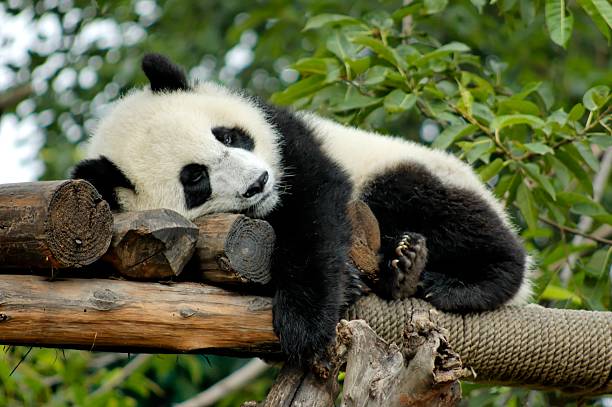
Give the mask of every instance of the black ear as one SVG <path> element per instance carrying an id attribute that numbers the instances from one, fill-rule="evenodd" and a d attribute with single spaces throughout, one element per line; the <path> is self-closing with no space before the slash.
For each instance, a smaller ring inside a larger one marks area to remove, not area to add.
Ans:
<path id="1" fill-rule="evenodd" d="M 163 55 L 157 54 L 148 54 L 143 57 L 142 64 L 142 68 L 150 83 L 150 88 L 154 93 L 178 91 L 187 91 L 191 89 L 186 78 L 185 74 L 181 68 L 173 63 Z"/>
<path id="2" fill-rule="evenodd" d="M 134 186 L 120 169 L 114 163 L 103 156 L 96 159 L 89 159 L 79 162 L 74 169 L 71 176 L 74 179 L 83 179 L 91 183 L 108 203 L 112 210 L 121 210 L 115 192 L 115 187 L 120 187 L 135 190 Z"/>

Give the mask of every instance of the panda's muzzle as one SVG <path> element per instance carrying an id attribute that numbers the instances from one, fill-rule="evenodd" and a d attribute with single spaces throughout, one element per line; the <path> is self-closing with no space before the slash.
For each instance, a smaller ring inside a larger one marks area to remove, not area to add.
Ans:
<path id="1" fill-rule="evenodd" d="M 241 195 L 245 198 L 249 198 L 262 192 L 263 192 L 265 186 L 269 179 L 269 175 L 267 171 L 264 171 L 257 179 L 256 181 L 249 186 L 246 192 Z"/>

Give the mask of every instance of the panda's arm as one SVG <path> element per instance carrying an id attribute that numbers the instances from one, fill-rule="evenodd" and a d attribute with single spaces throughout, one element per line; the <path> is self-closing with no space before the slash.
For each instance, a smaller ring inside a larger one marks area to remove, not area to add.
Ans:
<path id="1" fill-rule="evenodd" d="M 347 217 L 346 207 L 351 195 L 351 186 L 346 176 L 321 150 L 310 131 L 298 120 L 288 113 L 276 111 L 275 124 L 283 138 L 283 162 L 287 173 L 283 180 L 285 185 L 279 208 L 270 215 L 269 220 L 277 233 L 277 242 L 272 271 L 276 289 L 274 308 L 274 325 L 284 352 L 295 361 L 308 361 L 324 350 L 333 338 L 336 324 L 351 288 L 346 266 L 351 234 L 350 224 Z"/>

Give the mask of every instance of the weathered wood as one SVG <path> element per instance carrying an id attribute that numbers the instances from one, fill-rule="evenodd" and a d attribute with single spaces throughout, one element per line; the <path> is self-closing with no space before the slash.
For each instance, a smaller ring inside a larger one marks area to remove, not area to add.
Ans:
<path id="1" fill-rule="evenodd" d="M 379 269 L 377 254 L 381 246 L 380 232 L 378 222 L 368 205 L 361 201 L 352 201 L 348 207 L 348 213 L 353 229 L 353 236 L 351 248 L 349 254 L 353 264 L 357 267 L 363 280 L 371 287 L 375 287 L 378 283 L 379 279 L 378 273 Z"/>
<path id="2" fill-rule="evenodd" d="M 339 390 L 337 375 L 337 369 L 326 378 L 319 378 L 314 372 L 306 371 L 293 366 L 285 365 L 279 373 L 263 404 L 264 407 L 328 407 L 333 405 Z"/>
<path id="3" fill-rule="evenodd" d="M 325 369 L 308 372 L 286 365 L 279 373 L 264 403 L 264 407 L 333 406 L 340 390 L 336 378 L 340 368 L 344 367 L 346 373 L 342 393 L 342 407 L 366 406 L 371 407 L 430 406 L 449 407 L 457 405 L 462 397 L 458 381 L 464 374 L 459 357 L 449 348 L 442 331 L 432 325 L 428 318 L 417 316 L 407 328 L 402 350 L 395 344 L 389 344 L 380 338 L 363 320 L 341 321 L 337 327 L 336 343 L 331 352 Z"/>
<path id="4" fill-rule="evenodd" d="M 156 209 L 143 211 L 119 213 L 114 216 L 113 236 L 110 248 L 103 258 L 107 262 L 111 264 L 122 276 L 134 280 L 163 280 L 179 275 L 195 251 L 199 230 L 197 226 L 176 212 L 166 209 Z"/>
<path id="5" fill-rule="evenodd" d="M 343 390 L 343 407 L 353 407 L 365 405 L 376 407 L 412 406 L 417 407 L 433 406 L 448 407 L 457 405 L 461 398 L 461 392 L 458 380 L 464 375 L 459 357 L 450 349 L 442 332 L 430 323 L 428 319 L 417 317 L 407 328 L 402 352 L 396 344 L 387 344 L 362 320 L 342 321 L 338 326 L 338 351 L 346 360 L 346 373 Z"/>
<path id="6" fill-rule="evenodd" d="M 0 268 L 54 268 L 79 267 L 93 263 L 105 253 L 111 241 L 112 215 L 108 205 L 89 182 L 81 180 L 37 182 L 0 185 Z"/>
<path id="7" fill-rule="evenodd" d="M 270 266 L 275 239 L 275 235 L 271 226 L 263 220 L 251 219 L 243 215 L 235 214 L 215 214 L 198 218 L 194 222 L 200 230 L 199 236 L 193 261 L 188 268 L 197 270 L 198 278 L 206 281 L 221 284 L 231 284 L 255 283 L 264 284 L 270 281 Z"/>
<path id="8" fill-rule="evenodd" d="M 198 283 L 181 283 L 166 285 L 158 283 L 95 279 L 77 279 L 46 281 L 43 276 L 20 275 L 3 275 L 0 279 L 0 344 L 26 345 L 94 350 L 114 350 L 123 352 L 180 353 L 189 352 L 226 353 L 234 355 L 268 355 L 279 351 L 277 340 L 272 328 L 271 300 L 267 298 L 242 295 Z"/>

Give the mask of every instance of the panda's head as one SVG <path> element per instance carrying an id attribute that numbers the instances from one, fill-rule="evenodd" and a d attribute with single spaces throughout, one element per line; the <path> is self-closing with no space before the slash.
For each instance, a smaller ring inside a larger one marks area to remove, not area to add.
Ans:
<path id="1" fill-rule="evenodd" d="M 101 120 L 89 142 L 87 159 L 76 165 L 72 178 L 80 178 L 90 181 L 115 210 L 139 210 L 159 208 L 172 209 L 191 219 L 205 214 L 219 212 L 240 212 L 257 217 L 266 216 L 278 202 L 278 180 L 282 177 L 278 135 L 272 125 L 267 122 L 265 114 L 252 99 L 214 84 L 206 83 L 191 87 L 181 69 L 161 55 L 151 54 L 144 57 L 142 67 L 151 84 L 147 89 L 133 91 L 114 104 L 107 115 Z"/>

